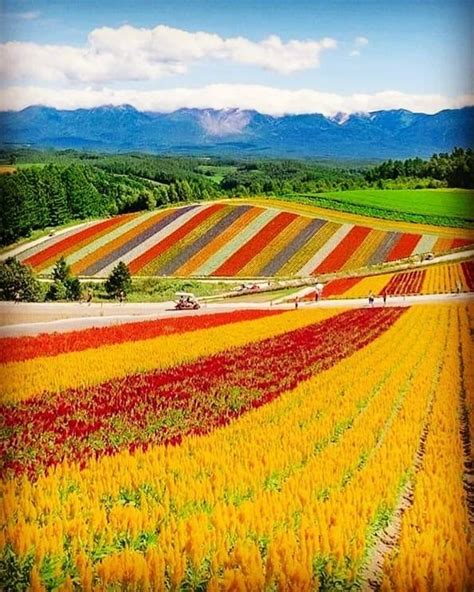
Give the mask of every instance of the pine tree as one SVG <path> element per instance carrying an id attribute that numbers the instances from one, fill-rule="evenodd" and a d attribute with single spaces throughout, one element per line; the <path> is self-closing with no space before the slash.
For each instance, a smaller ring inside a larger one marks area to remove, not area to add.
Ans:
<path id="1" fill-rule="evenodd" d="M 70 219 L 67 203 L 66 194 L 58 168 L 54 166 L 50 165 L 45 168 L 45 179 L 48 189 L 48 203 L 50 214 L 50 221 L 52 225 L 58 225 L 62 224 Z"/>
<path id="2" fill-rule="evenodd" d="M 128 267 L 124 262 L 120 261 L 113 269 L 105 283 L 106 292 L 112 297 L 119 297 L 121 293 L 126 294 L 130 291 L 132 284 L 130 272 Z"/>

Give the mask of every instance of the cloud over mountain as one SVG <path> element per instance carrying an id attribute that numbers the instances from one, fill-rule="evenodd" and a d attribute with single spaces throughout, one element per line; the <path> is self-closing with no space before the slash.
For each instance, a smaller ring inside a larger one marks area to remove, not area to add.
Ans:
<path id="1" fill-rule="evenodd" d="M 0 73 L 8 80 L 28 79 L 45 82 L 109 83 L 115 81 L 153 81 L 168 75 L 181 75 L 186 73 L 190 65 L 205 59 L 220 60 L 259 67 L 282 74 L 286 74 L 319 67 L 321 53 L 337 48 L 337 42 L 331 38 L 283 41 L 276 35 L 271 35 L 260 41 L 253 41 L 245 37 L 222 37 L 218 34 L 199 31 L 192 32 L 163 25 L 150 29 L 124 25 L 117 28 L 103 27 L 92 30 L 83 46 L 40 44 L 31 42 L 11 41 L 0 45 Z"/>
<path id="2" fill-rule="evenodd" d="M 300 89 L 292 90 L 261 85 L 239 84 L 213 84 L 197 88 L 176 88 L 148 91 L 141 91 L 128 89 L 96 88 L 91 87 L 64 89 L 59 92 L 53 88 L 44 88 L 35 86 L 13 87 L 4 89 L 0 97 L 0 110 L 19 110 L 33 104 L 40 104 L 61 109 L 89 108 L 107 104 L 113 105 L 130 104 L 140 110 L 169 112 L 182 108 L 199 108 L 255 110 L 270 115 L 321 113 L 325 115 L 333 115 L 340 112 L 344 113 L 365 112 L 384 109 L 397 109 L 401 108 L 424 113 L 435 113 L 443 109 L 457 108 L 474 104 L 474 95 L 463 95 L 454 97 L 432 94 L 409 94 L 391 90 L 370 94 L 359 94 L 344 95 L 322 92 L 311 89 Z"/>

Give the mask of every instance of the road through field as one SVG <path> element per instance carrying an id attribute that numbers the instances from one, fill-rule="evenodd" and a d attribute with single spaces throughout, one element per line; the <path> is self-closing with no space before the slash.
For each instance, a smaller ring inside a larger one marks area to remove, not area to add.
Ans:
<path id="1" fill-rule="evenodd" d="M 266 310 L 270 309 L 287 310 L 294 309 L 294 303 L 275 304 L 268 302 L 233 302 L 230 298 L 229 301 L 217 303 L 205 303 L 198 311 L 175 311 L 173 302 L 155 303 L 93 303 L 89 305 L 81 303 L 22 303 L 0 302 L 0 337 L 34 335 L 42 333 L 63 332 L 153 319 L 199 315 L 237 310 L 256 309 Z M 455 303 L 466 301 L 474 301 L 474 293 L 468 294 L 450 294 L 403 296 L 390 297 L 386 306 L 409 306 L 419 304 L 432 304 Z M 299 310 L 319 308 L 349 307 L 354 308 L 369 306 L 366 299 L 357 298 L 355 299 L 336 299 L 299 303 Z M 382 298 L 376 298 L 374 307 L 383 306 Z"/>

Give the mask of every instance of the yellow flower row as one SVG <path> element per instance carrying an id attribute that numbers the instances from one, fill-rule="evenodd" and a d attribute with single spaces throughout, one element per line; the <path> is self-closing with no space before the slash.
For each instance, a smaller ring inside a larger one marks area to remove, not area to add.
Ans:
<path id="1" fill-rule="evenodd" d="M 427 268 L 422 288 L 421 293 L 425 294 L 448 293 L 455 293 L 459 289 L 464 292 L 469 292 L 469 287 L 462 269 L 461 264 L 457 263 L 452 263 Z"/>
<path id="2" fill-rule="evenodd" d="M 297 250 L 295 254 L 289 258 L 287 262 L 279 269 L 276 275 L 282 277 L 297 274 L 307 262 L 311 259 L 312 255 L 321 249 L 325 244 L 342 225 L 330 222 L 327 222 L 309 239 L 306 242 L 303 248 Z"/>
<path id="3" fill-rule="evenodd" d="M 374 294 L 379 294 L 388 283 L 394 274 L 382 274 L 379 275 L 368 277 L 362 279 L 343 294 L 343 298 L 359 298 L 361 297 L 366 298 L 371 291 Z"/>
<path id="4" fill-rule="evenodd" d="M 474 585 L 474 556 L 465 491 L 463 485 L 463 449 L 460 432 L 461 400 L 461 379 L 472 410 L 473 397 L 472 382 L 462 370 L 457 350 L 460 338 L 456 330 L 450 332 L 446 350 L 446 356 L 441 373 L 421 470 L 415 477 L 414 501 L 403 516 L 399 548 L 385 562 L 385 575 L 383 589 L 397 591 L 416 590 L 421 592 L 435 590 L 451 590 L 455 591 L 470 590 Z M 467 324 L 464 312 L 460 323 L 461 337 L 465 345 Z"/>
<path id="5" fill-rule="evenodd" d="M 456 293 L 457 291 L 466 292 L 470 291 L 468 283 L 460 263 L 451 263 L 447 264 L 437 265 L 424 268 L 425 274 L 419 293 L 423 294 Z M 366 298 L 369 293 L 380 294 L 389 283 L 391 279 L 397 275 L 396 273 L 386 273 L 365 277 L 343 293 L 335 297 L 354 298 Z"/>
<path id="6" fill-rule="evenodd" d="M 208 356 L 232 347 L 236 347 L 284 333 L 293 329 L 315 323 L 340 313 L 343 309 L 321 310 L 292 311 L 261 319 L 241 322 L 223 327 L 218 327 L 181 334 L 175 334 L 142 341 L 110 345 L 95 349 L 62 354 L 55 357 L 42 357 L 20 362 L 7 363 L 1 366 L 0 381 L 0 399 L 2 403 L 24 400 L 45 391 L 58 392 L 67 388 L 95 385 L 105 381 L 135 373 L 145 372 L 195 360 L 203 356 Z"/>
<path id="7" fill-rule="evenodd" d="M 382 241 L 386 236 L 386 232 L 379 230 L 372 230 L 366 238 L 344 264 L 341 269 L 344 270 L 350 270 L 359 269 L 367 265 L 367 261 L 369 261 L 370 257 L 376 250 Z"/>
<path id="8" fill-rule="evenodd" d="M 70 551 L 83 589 L 122 588 L 160 590 L 204 577 L 208 590 L 318 589 L 318 573 L 353 581 L 365 560 L 369 534 L 381 509 L 395 507 L 403 477 L 411 470 L 421 434 L 427 421 L 429 405 L 436 393 L 440 406 L 450 405 L 457 394 L 442 378 L 454 370 L 450 358 L 443 364 L 446 347 L 452 348 L 458 328 L 456 307 L 419 307 L 405 313 L 400 320 L 375 342 L 270 404 L 203 438 L 187 438 L 179 448 L 156 447 L 90 462 L 82 472 L 77 466 L 59 466 L 33 485 L 26 478 L 2 484 L 0 546 L 10 544 L 21 557 L 34 547 L 36 571 L 32 577 L 41 589 L 36 576 L 43 557 L 64 557 L 64 540 L 70 540 Z M 349 568 L 344 567 L 344 556 L 352 558 Z M 437 367 L 444 367 L 438 383 Z"/>

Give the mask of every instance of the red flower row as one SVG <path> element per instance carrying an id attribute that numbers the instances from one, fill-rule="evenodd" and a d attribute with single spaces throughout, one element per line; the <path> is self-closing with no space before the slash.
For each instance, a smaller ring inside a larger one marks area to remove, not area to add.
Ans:
<path id="1" fill-rule="evenodd" d="M 394 275 L 381 292 L 390 295 L 418 294 L 422 287 L 425 274 L 425 270 L 418 270 Z"/>
<path id="2" fill-rule="evenodd" d="M 421 235 L 413 234 L 402 234 L 388 255 L 385 261 L 393 261 L 403 259 L 409 257 L 412 253 L 421 238 Z"/>
<path id="3" fill-rule="evenodd" d="M 232 276 L 237 275 L 240 270 L 256 256 L 261 252 L 264 247 L 277 236 L 292 222 L 298 217 L 294 214 L 286 212 L 282 212 L 264 226 L 261 230 L 234 253 L 219 267 L 211 274 L 214 276 Z"/>
<path id="4" fill-rule="evenodd" d="M 366 227 L 354 226 L 344 238 L 331 252 L 311 274 L 317 274 L 330 273 L 341 269 L 342 267 L 353 253 L 359 248 L 370 233 L 371 229 Z"/>
<path id="5" fill-rule="evenodd" d="M 403 313 L 402 307 L 352 310 L 318 323 L 258 342 L 163 371 L 131 376 L 89 388 L 71 389 L 58 395 L 43 395 L 19 404 L 3 407 L 1 426 L 0 455 L 4 463 L 3 470 L 15 474 L 28 473 L 33 478 L 48 466 L 65 461 L 84 463 L 90 457 L 113 453 L 124 448 L 146 447 L 155 443 L 178 444 L 184 435 L 199 435 L 226 424 L 245 412 L 269 402 L 284 392 L 295 388 L 298 383 L 327 368 L 366 345 L 387 329 Z"/>
<path id="6" fill-rule="evenodd" d="M 0 363 L 23 361 L 37 357 L 54 356 L 64 353 L 96 348 L 103 346 L 133 341 L 139 341 L 154 338 L 160 336 L 194 331 L 237 322 L 257 319 L 270 315 L 280 314 L 284 311 L 245 310 L 237 311 L 162 319 L 154 321 L 143 321 L 114 326 L 82 330 L 65 333 L 43 334 L 32 337 L 0 338 Z"/>
<path id="7" fill-rule="evenodd" d="M 363 277 L 354 277 L 350 278 L 342 278 L 333 280 L 328 283 L 324 288 L 323 294 L 325 298 L 332 296 L 342 295 L 343 294 L 363 279 Z"/>
<path id="8" fill-rule="evenodd" d="M 462 268 L 466 281 L 467 284 L 470 291 L 474 291 L 474 261 L 468 261 L 461 264 Z"/>

